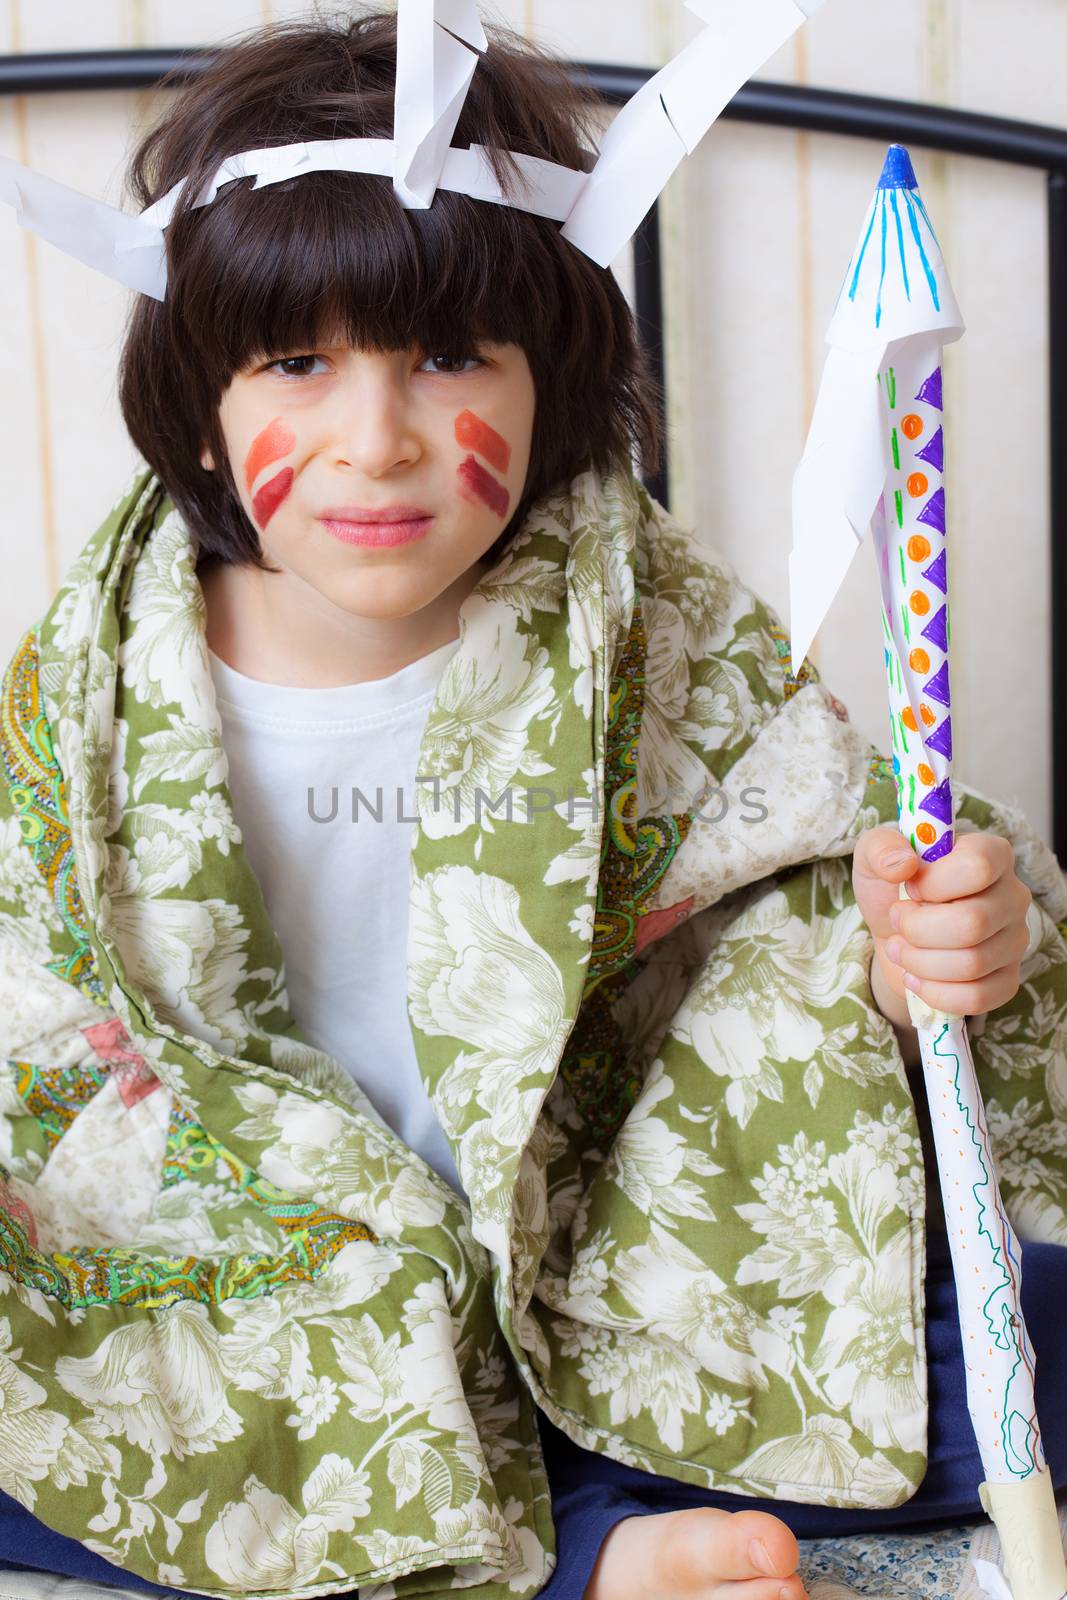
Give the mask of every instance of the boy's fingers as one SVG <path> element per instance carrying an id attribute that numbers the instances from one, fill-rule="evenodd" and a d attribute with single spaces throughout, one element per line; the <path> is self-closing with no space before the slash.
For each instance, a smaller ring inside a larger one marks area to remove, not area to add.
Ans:
<path id="1" fill-rule="evenodd" d="M 1014 852 L 1010 843 L 999 835 L 981 834 L 965 834 L 958 837 L 951 852 L 936 862 L 923 864 L 917 880 L 922 899 L 927 902 L 943 902 L 980 894 L 1014 870 Z"/>
<path id="2" fill-rule="evenodd" d="M 966 983 L 950 983 L 913 977 L 913 991 L 932 1008 L 948 1014 L 967 1017 L 992 1011 L 1009 1002 L 1019 991 L 1019 969 L 1017 964 L 1001 968 L 979 981 Z"/>
<path id="3" fill-rule="evenodd" d="M 898 937 L 889 940 L 886 946 L 886 955 L 893 964 L 920 978 L 954 983 L 971 982 L 990 976 L 1006 966 L 1019 966 L 1028 944 L 1027 928 L 1013 924 L 974 947 L 953 949 L 931 949 L 913 946 Z"/>
<path id="4" fill-rule="evenodd" d="M 991 890 L 943 905 L 900 901 L 889 913 L 897 931 L 909 945 L 926 949 L 960 950 L 977 946 L 1020 920 L 1013 899 Z"/>

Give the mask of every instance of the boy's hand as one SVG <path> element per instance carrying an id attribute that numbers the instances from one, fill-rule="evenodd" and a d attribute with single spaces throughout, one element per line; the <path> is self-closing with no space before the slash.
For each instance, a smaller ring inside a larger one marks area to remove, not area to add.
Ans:
<path id="1" fill-rule="evenodd" d="M 886 825 L 868 830 L 859 838 L 853 860 L 853 885 L 857 903 L 875 941 L 875 959 L 884 982 L 902 1010 L 890 1019 L 897 1026 L 908 1021 L 905 984 L 936 1010 L 963 1016 L 985 1013 L 1008 1003 L 1019 990 L 1021 963 L 1029 942 L 1026 916 L 1033 896 L 1014 871 L 1014 853 L 1008 841 L 996 834 L 966 833 L 957 836 L 952 852 L 935 862 L 924 864 L 898 829 Z M 900 900 L 898 884 L 907 882 L 910 901 Z M 876 974 L 872 971 L 872 990 L 877 988 Z"/>

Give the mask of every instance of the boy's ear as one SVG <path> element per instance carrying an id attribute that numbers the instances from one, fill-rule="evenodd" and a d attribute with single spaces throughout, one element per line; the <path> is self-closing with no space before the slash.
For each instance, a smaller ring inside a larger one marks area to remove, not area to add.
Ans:
<path id="1" fill-rule="evenodd" d="M 215 463 L 210 450 L 205 446 L 200 455 L 200 464 L 204 469 L 209 471 L 214 470 Z"/>

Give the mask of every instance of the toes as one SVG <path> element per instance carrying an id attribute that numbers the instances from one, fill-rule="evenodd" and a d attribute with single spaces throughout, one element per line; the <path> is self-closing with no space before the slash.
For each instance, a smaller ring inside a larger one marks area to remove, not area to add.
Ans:
<path id="1" fill-rule="evenodd" d="M 795 1537 L 786 1525 L 777 1518 L 762 1512 L 728 1512 L 711 1508 L 697 1508 L 665 1515 L 661 1556 L 666 1587 L 699 1592 L 700 1576 L 713 1573 L 720 1582 L 742 1581 L 747 1591 L 737 1600 L 765 1600 L 763 1592 L 748 1593 L 746 1580 L 769 1579 L 768 1600 L 778 1600 L 784 1581 L 796 1573 L 799 1551 Z M 802 1587 L 798 1587 L 796 1596 L 787 1593 L 782 1600 L 801 1600 Z"/>
<path id="2" fill-rule="evenodd" d="M 806 1592 L 800 1578 L 795 1575 L 787 1579 L 777 1577 L 723 1582 L 706 1591 L 707 1600 L 806 1600 Z"/>
<path id="3" fill-rule="evenodd" d="M 787 1525 L 778 1518 L 767 1513 L 752 1511 L 742 1511 L 731 1515 L 732 1534 L 736 1549 L 743 1552 L 748 1566 L 748 1571 L 729 1573 L 730 1577 L 743 1577 L 756 1574 L 777 1578 L 786 1578 L 795 1573 L 799 1559 L 799 1548 L 795 1537 Z M 785 1596 L 782 1600 L 793 1600 L 793 1596 Z"/>

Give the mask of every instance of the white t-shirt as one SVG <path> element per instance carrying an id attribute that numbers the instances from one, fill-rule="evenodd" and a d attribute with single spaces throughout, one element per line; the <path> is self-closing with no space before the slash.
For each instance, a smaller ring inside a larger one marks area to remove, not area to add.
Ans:
<path id="1" fill-rule="evenodd" d="M 250 679 L 210 654 L 236 820 L 284 954 L 291 1011 L 308 1040 L 331 1055 L 351 1073 L 388 1124 L 440 1174 L 463 1193 L 450 1149 L 419 1075 L 407 1010 L 406 958 L 410 850 L 416 810 L 419 747 L 438 681 L 459 642 L 457 638 L 384 679 L 322 689 L 281 686 Z"/>

